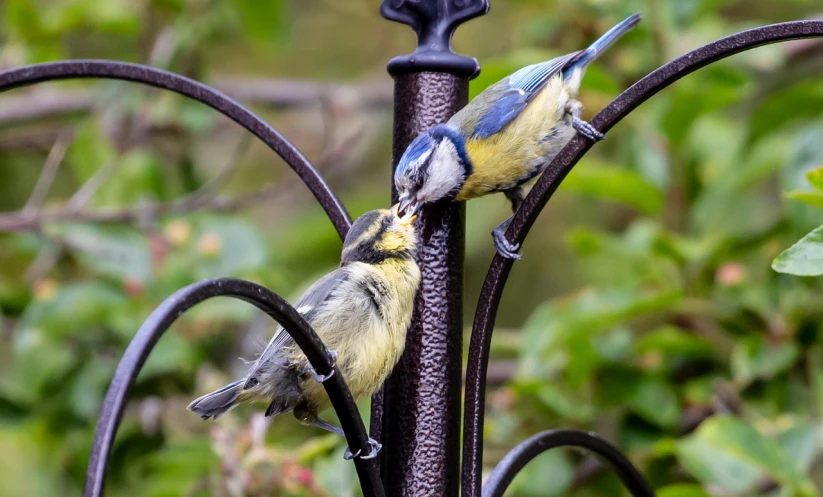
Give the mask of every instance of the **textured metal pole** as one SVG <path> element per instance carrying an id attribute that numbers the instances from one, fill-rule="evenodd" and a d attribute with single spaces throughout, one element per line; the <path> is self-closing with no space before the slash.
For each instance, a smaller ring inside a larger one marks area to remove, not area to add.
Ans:
<path id="1" fill-rule="evenodd" d="M 443 202 L 423 208 L 417 223 L 420 240 L 419 260 L 422 278 L 404 354 L 385 386 L 381 405 L 374 406 L 372 422 L 373 430 L 378 425 L 384 448 L 382 454 L 382 475 L 387 496 L 458 496 L 459 478 L 462 358 L 462 288 L 465 235 L 465 212 L 463 203 Z M 452 53 L 449 46 L 452 33 L 459 23 L 487 12 L 488 1 L 454 0 L 384 0 L 381 11 L 385 17 L 411 25 L 418 34 L 420 45 L 415 53 L 391 60 L 388 70 L 395 78 L 394 105 L 393 168 L 408 145 L 418 134 L 432 126 L 444 122 L 468 102 L 468 81 L 480 70 L 476 60 Z M 392 189 L 392 200 L 396 202 L 396 192 Z"/>
<path id="2" fill-rule="evenodd" d="M 384 483 L 387 495 L 408 496 L 457 496 L 459 486 L 460 421 L 462 337 L 462 275 L 464 247 L 464 207 L 462 203 L 444 202 L 423 210 L 418 223 L 421 245 L 419 256 L 422 278 L 404 355 L 387 383 L 384 416 Z M 424 72 L 396 76 L 395 82 L 395 115 L 393 161 L 395 165 L 410 141 L 422 131 L 446 120 L 467 102 L 468 79 L 450 74 Z"/>

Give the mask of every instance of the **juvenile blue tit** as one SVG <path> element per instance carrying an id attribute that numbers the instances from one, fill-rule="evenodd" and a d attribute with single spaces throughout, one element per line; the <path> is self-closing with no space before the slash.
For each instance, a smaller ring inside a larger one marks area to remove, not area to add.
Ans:
<path id="1" fill-rule="evenodd" d="M 417 236 L 412 223 L 416 217 L 412 214 L 399 218 L 396 206 L 389 210 L 374 210 L 363 215 L 353 224 L 344 241 L 340 267 L 314 283 L 297 302 L 296 308 L 313 328 L 330 351 L 355 400 L 370 396 L 378 390 L 401 356 L 411 318 L 414 298 L 420 281 L 420 271 L 416 262 Z M 193 401 L 187 408 L 205 419 L 216 418 L 242 403 L 268 402 L 266 417 L 291 412 L 301 423 L 308 424 L 342 435 L 341 429 L 319 418 L 318 413 L 330 407 L 330 401 L 321 383 L 327 379 L 316 374 L 299 348 L 283 328 L 279 328 L 244 377 Z M 381 446 L 371 439 L 372 452 L 359 457 L 368 458 L 375 457 Z"/>
<path id="2" fill-rule="evenodd" d="M 413 140 L 399 161 L 394 178 L 400 201 L 400 213 L 416 213 L 423 204 L 444 199 L 462 201 L 502 191 L 511 202 L 513 211 L 517 210 L 525 195 L 522 185 L 540 174 L 576 132 L 595 142 L 606 138 L 580 117 L 582 104 L 576 100 L 582 77 L 588 65 L 641 20 L 641 15 L 635 14 L 617 25 L 586 49 L 523 68 L 487 88 L 444 124 L 434 126 Z M 504 257 L 518 259 L 519 246 L 506 241 L 504 233 L 510 218 L 492 232 L 497 249 Z"/>

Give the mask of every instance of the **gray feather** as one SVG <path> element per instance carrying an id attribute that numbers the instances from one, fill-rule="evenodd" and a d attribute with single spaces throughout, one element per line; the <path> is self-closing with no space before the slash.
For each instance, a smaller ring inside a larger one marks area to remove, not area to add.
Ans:
<path id="1" fill-rule="evenodd" d="M 333 292 L 340 284 L 348 279 L 348 271 L 342 268 L 326 275 L 309 287 L 296 303 L 296 309 L 307 308 L 305 312 L 300 313 L 311 326 L 314 317 L 321 311 L 325 302 L 329 299 Z M 260 355 L 254 366 L 250 369 L 247 378 L 255 377 L 261 368 L 267 367 L 283 348 L 291 346 L 294 342 L 291 337 L 282 327 L 278 327 L 273 337 Z"/>
<path id="2" fill-rule="evenodd" d="M 216 419 L 236 406 L 240 391 L 245 379 L 239 379 L 215 391 L 198 398 L 188 405 L 187 409 L 199 415 L 204 421 L 212 417 Z"/>

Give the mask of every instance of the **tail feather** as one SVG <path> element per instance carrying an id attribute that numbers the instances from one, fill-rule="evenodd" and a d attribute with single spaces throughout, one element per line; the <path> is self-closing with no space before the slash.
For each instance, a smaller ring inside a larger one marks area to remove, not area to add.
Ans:
<path id="1" fill-rule="evenodd" d="M 569 67 L 564 70 L 564 73 L 571 69 L 580 68 L 584 68 L 599 56 L 620 38 L 637 25 L 641 21 L 642 17 L 639 13 L 636 13 L 616 25 L 589 46 L 577 60 Z"/>
<path id="2" fill-rule="evenodd" d="M 244 379 L 239 379 L 215 391 L 198 398 L 193 401 L 187 408 L 191 411 L 201 416 L 202 420 L 207 420 L 211 417 L 218 418 L 238 405 L 238 399 L 244 383 Z"/>

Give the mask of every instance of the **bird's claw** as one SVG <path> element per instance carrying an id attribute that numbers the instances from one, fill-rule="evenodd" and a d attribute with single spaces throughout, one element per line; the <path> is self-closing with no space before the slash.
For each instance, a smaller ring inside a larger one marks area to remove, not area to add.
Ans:
<path id="1" fill-rule="evenodd" d="M 328 350 L 328 355 L 332 368 L 330 373 L 326 375 L 321 375 L 316 373 L 315 369 L 307 362 L 304 366 L 302 370 L 301 374 L 310 374 L 315 381 L 319 383 L 323 383 L 333 377 L 335 373 L 335 369 L 334 368 L 336 364 L 338 356 L 336 351 L 332 350 Z"/>
<path id="2" fill-rule="evenodd" d="M 513 260 L 518 260 L 523 257 L 518 252 L 520 249 L 520 244 L 514 244 L 508 241 L 506 238 L 504 229 L 496 229 L 492 231 L 492 235 L 496 249 L 497 249 L 498 253 L 505 258 Z"/>
<path id="3" fill-rule="evenodd" d="M 596 129 L 588 122 L 576 116 L 573 116 L 572 123 L 573 128 L 581 135 L 593 142 L 603 141 L 607 136 Z"/>
<path id="4" fill-rule="evenodd" d="M 382 448 L 382 444 L 378 443 L 375 439 L 369 438 L 368 442 L 370 446 L 370 451 L 368 454 L 361 456 L 362 449 L 357 451 L 357 453 L 352 454 L 349 448 L 346 449 L 344 453 L 344 459 L 349 460 L 356 458 L 363 460 L 367 460 L 375 458 L 378 454 Z"/>

